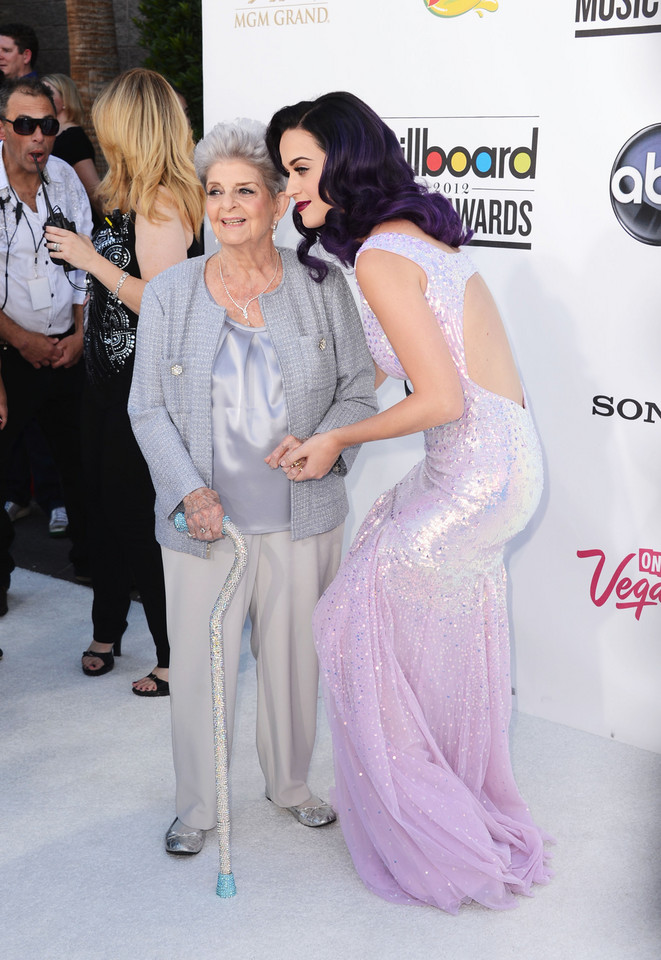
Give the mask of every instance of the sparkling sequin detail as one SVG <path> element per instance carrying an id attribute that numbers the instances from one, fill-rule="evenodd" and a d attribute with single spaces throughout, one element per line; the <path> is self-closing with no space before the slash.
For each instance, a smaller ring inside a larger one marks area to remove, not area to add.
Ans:
<path id="1" fill-rule="evenodd" d="M 131 374 L 136 340 L 138 317 L 118 299 L 96 278 L 92 277 L 92 289 L 85 338 L 85 354 L 87 374 L 92 383 L 97 384 L 122 373 Z M 94 245 L 97 252 L 114 265 L 134 276 L 140 276 L 135 250 L 135 228 L 130 213 L 125 213 L 114 226 L 105 225 L 94 234 Z"/>
<path id="2" fill-rule="evenodd" d="M 212 685 L 218 839 L 219 843 L 219 870 L 216 893 L 219 897 L 230 898 L 236 893 L 235 881 L 231 869 L 230 830 L 229 766 L 225 698 L 224 651 L 222 628 L 223 620 L 247 565 L 248 552 L 245 537 L 228 516 L 223 516 L 223 534 L 233 542 L 235 553 L 233 564 L 217 598 L 210 617 L 210 650 Z M 180 533 L 188 530 L 183 511 L 174 515 L 174 526 Z"/>
<path id="3" fill-rule="evenodd" d="M 247 544 L 244 536 L 226 515 L 223 519 L 223 534 L 233 541 L 235 552 L 234 561 L 213 608 L 210 620 L 210 641 L 213 705 L 217 810 L 217 823 L 219 843 L 219 872 L 217 890 L 218 896 L 225 897 L 233 896 L 236 891 L 231 870 L 230 839 L 229 767 L 225 703 L 224 650 L 222 632 L 222 622 L 247 565 Z"/>
<path id="4" fill-rule="evenodd" d="M 534 882 L 545 883 L 550 875 L 543 847 L 546 835 L 536 827 L 514 781 L 509 755 L 508 729 L 511 707 L 510 657 L 503 548 L 524 527 L 537 506 L 542 488 L 542 460 L 538 441 L 528 410 L 480 387 L 468 378 L 463 343 L 463 304 L 466 284 L 475 269 L 466 253 L 448 254 L 420 239 L 397 234 L 381 234 L 369 239 L 360 250 L 377 247 L 416 261 L 428 276 L 426 299 L 439 322 L 458 371 L 464 395 L 464 414 L 459 420 L 425 431 L 425 457 L 399 484 L 376 500 L 333 582 L 316 607 L 314 629 L 335 753 L 336 793 L 333 803 L 356 868 L 368 887 L 389 901 L 430 903 L 453 913 L 470 899 L 499 910 L 516 905 L 513 893 L 528 893 Z M 394 377 L 406 375 L 371 310 L 363 300 L 365 333 L 375 362 Z"/>

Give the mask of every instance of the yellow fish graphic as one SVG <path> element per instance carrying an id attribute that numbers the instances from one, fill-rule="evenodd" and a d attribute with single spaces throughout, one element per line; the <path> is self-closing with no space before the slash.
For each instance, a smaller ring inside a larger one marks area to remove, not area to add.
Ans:
<path id="1" fill-rule="evenodd" d="M 498 8 L 498 4 L 497 0 L 426 0 L 428 9 L 437 16 L 449 18 L 460 16 L 472 10 L 475 10 L 481 18 L 484 10 L 494 13 Z"/>

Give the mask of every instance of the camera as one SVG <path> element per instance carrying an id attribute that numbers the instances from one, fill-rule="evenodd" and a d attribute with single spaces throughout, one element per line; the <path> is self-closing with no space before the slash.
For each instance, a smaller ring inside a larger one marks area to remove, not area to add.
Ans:
<path id="1" fill-rule="evenodd" d="M 43 225 L 44 231 L 48 226 L 53 226 L 58 228 L 76 233 L 77 232 L 75 223 L 67 219 L 58 207 L 52 208 L 46 187 L 46 179 L 44 174 L 35 158 L 34 162 L 42 185 L 48 216 Z M 69 263 L 61 258 L 57 258 L 50 253 L 51 260 L 53 264 L 62 266 L 66 273 L 74 269 Z"/>

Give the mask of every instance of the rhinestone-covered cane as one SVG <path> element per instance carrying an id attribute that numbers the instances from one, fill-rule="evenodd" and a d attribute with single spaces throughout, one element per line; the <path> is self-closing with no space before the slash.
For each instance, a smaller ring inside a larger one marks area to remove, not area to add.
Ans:
<path id="1" fill-rule="evenodd" d="M 247 565 L 247 544 L 243 535 L 227 516 L 223 516 L 222 532 L 233 542 L 235 554 L 233 564 L 214 605 L 210 619 L 210 653 L 212 682 L 217 812 L 217 823 L 219 847 L 219 871 L 216 891 L 218 896 L 228 899 L 237 893 L 233 874 L 231 870 L 230 843 L 229 767 L 228 760 L 227 725 L 225 702 L 224 653 L 222 630 L 223 619 Z M 183 533 L 187 531 L 185 516 L 181 511 L 175 515 L 174 522 L 176 529 Z"/>

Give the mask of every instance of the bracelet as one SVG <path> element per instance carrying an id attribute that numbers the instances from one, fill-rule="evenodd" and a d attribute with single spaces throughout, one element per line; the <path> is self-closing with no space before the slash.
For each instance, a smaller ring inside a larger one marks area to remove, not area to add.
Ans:
<path id="1" fill-rule="evenodd" d="M 118 282 L 115 290 L 112 295 L 117 301 L 119 298 L 119 292 L 126 279 L 130 276 L 128 272 L 123 272 Z"/>

